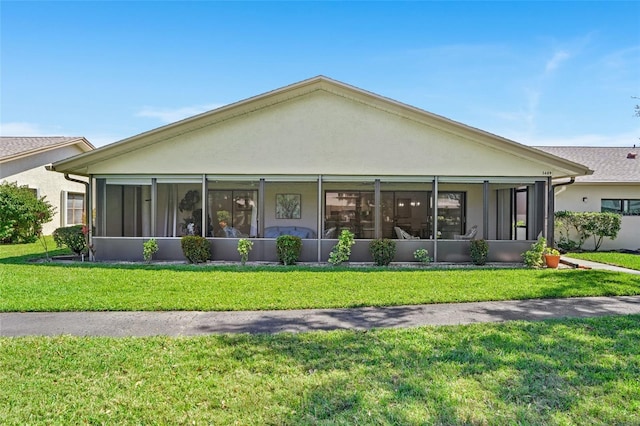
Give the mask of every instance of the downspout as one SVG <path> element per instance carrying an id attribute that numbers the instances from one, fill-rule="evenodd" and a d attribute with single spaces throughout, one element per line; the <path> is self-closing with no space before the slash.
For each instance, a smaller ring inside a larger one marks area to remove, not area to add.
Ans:
<path id="1" fill-rule="evenodd" d="M 85 244 L 89 251 L 90 261 L 92 252 L 91 247 L 91 233 L 92 223 L 90 213 L 88 200 L 90 195 L 90 183 L 82 180 L 71 178 L 68 173 L 64 173 L 64 178 L 69 181 L 85 185 L 84 208 L 85 218 L 87 223 L 86 224 Z"/>
<path id="2" fill-rule="evenodd" d="M 547 226 L 547 243 L 550 247 L 555 245 L 554 236 L 555 206 L 555 189 L 558 187 L 565 187 L 574 183 L 575 183 L 575 177 L 571 177 L 569 181 L 550 185 L 550 188 L 548 202 L 548 218 L 549 218 Z M 549 178 L 549 183 L 551 183 L 551 178 Z"/>

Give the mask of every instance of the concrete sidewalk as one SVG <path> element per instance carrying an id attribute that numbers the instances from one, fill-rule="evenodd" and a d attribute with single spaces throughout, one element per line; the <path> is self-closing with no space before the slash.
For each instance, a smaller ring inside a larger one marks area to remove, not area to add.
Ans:
<path id="1" fill-rule="evenodd" d="M 631 274 L 640 275 L 640 271 L 601 263 L 568 257 L 563 255 L 560 259 L 571 263 L 589 269 L 605 270 L 615 272 L 619 272 Z"/>
<path id="2" fill-rule="evenodd" d="M 577 318 L 610 315 L 640 314 L 640 296 L 625 296 L 621 297 L 598 297 L 489 302 L 422 305 L 376 308 L 292 310 L 287 311 L 199 312 L 94 312 L 32 313 L 0 313 L 0 336 L 55 335 L 96 336 L 151 336 L 155 335 L 188 336 L 228 333 L 268 333 L 347 329 L 362 330 L 376 328 L 403 328 L 430 325 L 448 325 L 517 320 L 538 320 L 573 317 Z"/>

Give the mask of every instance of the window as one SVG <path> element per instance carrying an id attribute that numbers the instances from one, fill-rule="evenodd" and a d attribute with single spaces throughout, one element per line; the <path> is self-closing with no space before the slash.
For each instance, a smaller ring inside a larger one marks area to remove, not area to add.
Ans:
<path id="1" fill-rule="evenodd" d="M 608 212 L 621 214 L 627 216 L 636 216 L 640 215 L 640 199 L 601 199 L 601 212 Z"/>
<path id="2" fill-rule="evenodd" d="M 76 193 L 68 192 L 66 195 L 66 225 L 68 226 L 80 224 L 83 224 L 84 204 L 84 194 L 80 193 Z"/>

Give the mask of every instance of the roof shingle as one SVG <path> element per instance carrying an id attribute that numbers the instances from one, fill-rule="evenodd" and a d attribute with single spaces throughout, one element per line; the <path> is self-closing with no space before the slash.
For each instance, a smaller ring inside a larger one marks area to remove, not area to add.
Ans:
<path id="1" fill-rule="evenodd" d="M 635 158 L 628 158 L 628 154 L 633 153 L 640 154 L 640 148 L 616 147 L 583 147 L 567 146 L 563 147 L 551 146 L 536 146 L 535 148 L 546 152 L 586 166 L 595 171 L 592 175 L 586 176 L 580 176 L 576 178 L 577 182 L 605 183 L 610 182 L 628 183 L 632 182 L 636 183 L 640 182 L 640 155 L 636 155 Z"/>

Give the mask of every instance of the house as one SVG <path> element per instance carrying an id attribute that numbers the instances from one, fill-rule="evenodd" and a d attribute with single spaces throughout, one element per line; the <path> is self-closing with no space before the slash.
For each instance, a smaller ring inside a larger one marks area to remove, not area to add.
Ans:
<path id="1" fill-rule="evenodd" d="M 95 213 L 91 236 L 97 259 L 141 259 L 143 241 L 154 236 L 159 244 L 158 259 L 183 259 L 179 237 L 194 233 L 210 240 L 214 260 L 238 260 L 237 245 L 239 237 L 251 238 L 255 244 L 249 260 L 277 260 L 275 245 L 278 234 L 293 234 L 303 238 L 301 261 L 326 261 L 342 229 L 353 231 L 357 240 L 352 250 L 353 261 L 370 261 L 369 240 L 382 237 L 398 239 L 396 261 L 412 261 L 416 248 L 426 248 L 437 261 L 469 261 L 469 241 L 460 238 L 475 226 L 477 237 L 490 240 L 489 261 L 521 261 L 521 255 L 539 235 L 553 233 L 552 179 L 590 174 L 590 168 L 323 76 L 318 76 L 143 133 L 80 155 L 53 163 L 52 170 L 89 178 Z"/>
<path id="2" fill-rule="evenodd" d="M 95 149 L 93 145 L 83 137 L 0 137 L 0 182 L 6 181 L 31 188 L 38 197 L 45 197 L 50 204 L 55 207 L 55 213 L 52 220 L 43 226 L 43 234 L 48 235 L 60 227 L 83 223 L 84 219 L 85 204 L 84 199 L 86 188 L 85 184 L 66 179 L 64 175 L 47 171 L 45 167 L 52 163 Z M 71 179 L 87 181 L 85 177 L 76 177 Z"/>
<path id="3" fill-rule="evenodd" d="M 552 147 L 540 146 L 539 149 L 557 156 L 585 165 L 594 170 L 593 175 L 577 176 L 573 184 L 560 187 L 556 190 L 556 211 L 599 212 L 613 212 L 622 214 L 622 223 L 621 230 L 615 240 L 604 239 L 600 250 L 624 249 L 633 250 L 640 250 L 640 148 L 614 147 Z M 582 246 L 586 249 L 593 249 L 594 245 L 591 238 Z"/>

